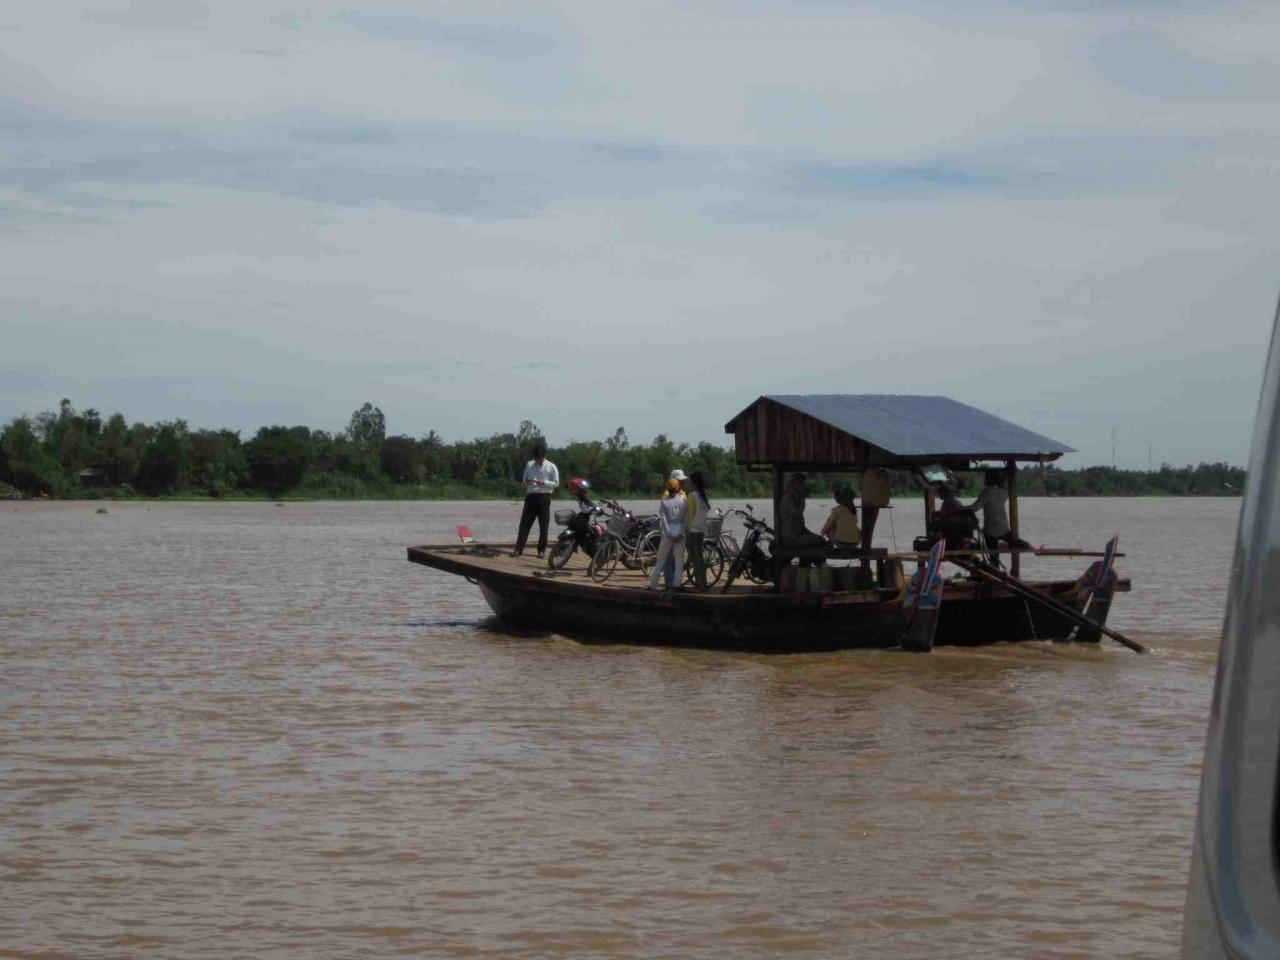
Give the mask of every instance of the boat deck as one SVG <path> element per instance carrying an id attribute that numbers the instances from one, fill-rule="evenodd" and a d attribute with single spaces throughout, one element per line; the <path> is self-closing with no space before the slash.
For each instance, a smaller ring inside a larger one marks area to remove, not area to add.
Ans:
<path id="1" fill-rule="evenodd" d="M 648 579 L 638 570 L 628 570 L 620 562 L 606 582 L 598 583 L 588 576 L 588 559 L 579 551 L 559 570 L 553 570 L 530 549 L 521 557 L 510 556 L 514 543 L 426 545 L 408 548 L 408 560 L 476 580 L 519 580 L 534 588 L 541 584 L 554 591 L 642 594 L 647 593 Z M 706 593 L 683 591 L 684 598 L 725 601 L 735 598 L 793 597 L 797 594 L 778 594 L 771 587 L 738 580 L 727 593 L 722 593 L 723 579 Z M 950 599 L 966 599 L 981 595 L 986 597 L 1007 595 L 1001 588 L 960 576 L 947 579 L 944 596 Z M 897 590 L 873 589 L 852 591 L 830 591 L 808 596 L 821 596 L 835 603 L 880 603 L 898 599 L 901 594 Z M 1059 594 L 1072 588 L 1075 580 L 1048 580 L 1027 582 L 1049 594 Z M 1123 577 L 1116 585 L 1117 592 L 1128 592 L 1130 581 Z M 906 572 L 909 577 L 912 569 L 908 564 Z"/>
<path id="2" fill-rule="evenodd" d="M 538 559 L 534 550 L 528 550 L 520 557 L 510 556 L 514 543 L 503 544 L 427 545 L 408 548 L 408 558 L 412 561 L 472 578 L 497 575 L 566 587 L 586 588 L 594 591 L 611 592 L 623 591 L 645 593 L 650 579 L 638 570 L 629 570 L 620 562 L 606 581 L 598 583 L 588 575 L 588 560 L 581 551 L 576 551 L 562 569 L 554 570 L 549 568 L 545 559 Z M 723 578 L 706 596 L 724 597 L 772 595 L 771 588 L 740 580 L 733 585 L 727 594 L 722 594 Z M 867 599 L 879 599 L 879 591 L 863 591 Z"/>

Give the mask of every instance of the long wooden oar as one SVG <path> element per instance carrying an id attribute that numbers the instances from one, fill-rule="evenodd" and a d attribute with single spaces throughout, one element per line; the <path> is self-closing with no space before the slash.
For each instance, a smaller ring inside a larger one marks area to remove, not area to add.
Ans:
<path id="1" fill-rule="evenodd" d="M 1096 623 L 1066 604 L 1037 590 L 1019 579 L 1007 573 L 957 559 L 949 555 L 947 560 L 983 579 L 1003 586 L 1027 600 L 1035 602 L 1083 627 L 1100 632 L 1137 653 L 1146 652 L 1145 646 L 1104 625 Z"/>

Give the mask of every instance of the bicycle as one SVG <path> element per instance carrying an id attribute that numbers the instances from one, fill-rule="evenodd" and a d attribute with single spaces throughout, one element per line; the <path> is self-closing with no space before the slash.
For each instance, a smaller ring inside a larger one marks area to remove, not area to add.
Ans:
<path id="1" fill-rule="evenodd" d="M 731 563 L 736 551 L 730 555 L 722 542 L 727 535 L 732 543 L 732 537 L 722 532 L 724 516 L 718 513 L 707 519 L 704 531 L 703 556 L 707 589 L 719 582 L 727 562 Z M 647 534 L 636 550 L 641 563 L 641 569 L 646 576 L 651 576 L 661 541 L 661 530 L 655 529 Z M 692 557 L 686 552 L 682 581 L 683 585 L 694 585 Z"/>
<path id="2" fill-rule="evenodd" d="M 607 581 L 620 561 L 627 569 L 643 569 L 644 560 L 640 552 L 646 541 L 646 534 L 656 527 L 656 517 L 644 516 L 637 517 L 613 501 L 604 501 L 605 505 L 613 512 L 605 524 L 604 532 L 588 566 L 588 573 L 598 584 Z M 652 570 L 652 558 L 648 568 Z"/>

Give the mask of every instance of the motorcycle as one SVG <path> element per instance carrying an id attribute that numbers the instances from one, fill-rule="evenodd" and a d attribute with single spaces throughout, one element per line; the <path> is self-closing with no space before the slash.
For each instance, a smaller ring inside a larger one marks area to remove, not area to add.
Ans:
<path id="1" fill-rule="evenodd" d="M 730 512 L 741 517 L 747 529 L 746 535 L 731 564 L 721 593 L 727 593 L 735 580 L 740 576 L 745 576 L 755 583 L 762 584 L 773 582 L 777 575 L 777 564 L 771 554 L 775 533 L 764 521 L 755 518 L 752 506 L 747 505 L 746 511 L 735 509 Z"/>
<path id="2" fill-rule="evenodd" d="M 575 551 L 581 549 L 587 557 L 593 557 L 600 542 L 605 538 L 606 530 L 605 524 L 597 519 L 606 512 L 604 507 L 593 503 L 585 511 L 576 506 L 556 511 L 554 517 L 556 523 L 566 527 L 558 536 L 547 555 L 547 564 L 550 569 L 560 569 L 566 564 Z"/>

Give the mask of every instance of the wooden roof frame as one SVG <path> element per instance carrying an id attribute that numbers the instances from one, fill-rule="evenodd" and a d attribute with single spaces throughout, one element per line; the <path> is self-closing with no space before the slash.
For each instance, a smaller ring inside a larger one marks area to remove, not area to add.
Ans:
<path id="1" fill-rule="evenodd" d="M 1063 453 L 1014 451 L 948 452 L 906 455 L 892 453 L 817 417 L 778 402 L 767 396 L 761 396 L 725 425 L 725 432 L 735 435 L 735 461 L 750 470 L 783 469 L 805 469 L 817 472 L 841 472 L 876 467 L 892 469 L 938 464 L 956 470 L 973 469 L 972 464 L 980 461 L 1048 463 L 1060 458 Z"/>
<path id="2" fill-rule="evenodd" d="M 735 461 L 751 470 L 770 470 L 772 474 L 774 517 L 781 518 L 784 472 L 854 472 L 870 467 L 907 469 L 936 464 L 955 470 L 971 470 L 975 462 L 992 461 L 1003 463 L 1006 479 L 1010 525 L 1015 538 L 1019 533 L 1019 510 L 1017 490 L 1017 462 L 1047 463 L 1058 459 L 1066 451 L 996 451 L 934 452 L 906 455 L 893 453 L 817 416 L 763 395 L 727 423 L 724 430 L 735 435 Z M 1010 436 L 1029 434 L 1033 439 L 1054 442 L 972 408 L 936 397 L 953 407 L 963 407 L 977 417 L 1011 428 Z M 926 484 L 924 502 L 927 529 L 935 511 L 935 490 Z M 776 555 L 787 556 L 787 547 L 780 535 L 773 548 Z M 1020 554 L 1015 551 L 1010 559 L 1014 577 L 1020 574 Z M 930 424 L 933 429 L 946 431 L 946 424 Z M 901 436 L 902 419 L 895 424 Z M 842 397 L 825 397 L 828 402 Z"/>

